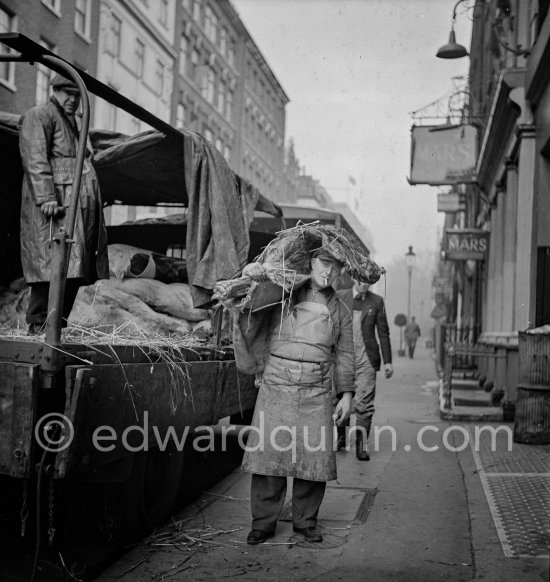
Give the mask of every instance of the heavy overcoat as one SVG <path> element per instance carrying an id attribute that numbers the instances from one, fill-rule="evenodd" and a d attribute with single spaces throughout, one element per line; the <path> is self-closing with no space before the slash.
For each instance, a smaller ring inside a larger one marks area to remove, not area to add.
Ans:
<path id="1" fill-rule="evenodd" d="M 21 120 L 20 137 L 20 150 L 24 172 L 22 195 L 20 234 L 23 272 L 27 283 L 49 281 L 51 277 L 51 237 L 65 222 L 71 200 L 78 141 L 78 131 L 53 96 L 46 104 L 34 107 L 24 114 Z M 81 188 L 67 278 L 83 278 L 89 284 L 100 278 L 109 278 L 107 247 L 107 237 L 98 182 L 92 163 L 92 148 L 88 146 L 82 175 Z M 40 204 L 54 200 L 66 207 L 65 215 L 50 219 L 41 212 Z"/>
<path id="2" fill-rule="evenodd" d="M 382 359 L 385 364 L 392 363 L 392 355 L 389 329 L 384 301 L 382 297 L 370 291 L 367 291 L 362 302 L 361 315 L 361 330 L 366 352 L 370 362 L 375 370 L 380 370 Z M 338 298 L 347 306 L 350 311 L 353 311 L 353 290 L 347 290 L 337 291 Z M 378 334 L 379 344 L 377 340 L 376 333 Z M 382 353 L 382 358 L 380 354 L 380 349 Z"/>

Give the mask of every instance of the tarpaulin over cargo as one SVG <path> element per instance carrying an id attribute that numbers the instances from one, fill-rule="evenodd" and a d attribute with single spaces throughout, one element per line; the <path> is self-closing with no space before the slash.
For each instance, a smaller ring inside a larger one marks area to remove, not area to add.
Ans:
<path id="1" fill-rule="evenodd" d="M 148 132 L 126 139 L 119 140 L 106 132 L 92 134 L 94 148 L 98 151 L 95 161 L 104 199 L 110 203 L 117 201 L 127 204 L 149 206 L 160 203 L 179 203 L 188 206 L 186 243 L 187 265 L 195 306 L 203 305 L 210 301 L 211 292 L 217 280 L 233 278 L 238 275 L 247 261 L 250 242 L 249 231 L 256 207 L 277 217 L 282 215 L 281 209 L 260 195 L 259 191 L 234 173 L 218 150 L 198 133 L 183 131 L 180 139 L 157 132 Z M 110 140 L 110 147 L 102 150 L 104 140 Z"/>
<path id="2" fill-rule="evenodd" d="M 95 152 L 94 165 L 98 175 L 103 201 L 108 204 L 118 203 L 139 206 L 152 206 L 169 203 L 189 207 L 186 240 L 189 280 L 193 287 L 193 298 L 196 306 L 207 303 L 216 280 L 234 278 L 246 263 L 250 243 L 249 230 L 256 208 L 277 217 L 283 216 L 280 207 L 263 197 L 256 188 L 235 174 L 215 147 L 197 133 L 188 131 L 169 135 L 156 131 L 149 131 L 130 137 L 118 133 L 102 130 L 90 130 L 90 136 Z M 18 153 L 16 139 L 19 115 L 2 114 L 0 118 L 0 131 L 7 139 L 14 154 Z"/>

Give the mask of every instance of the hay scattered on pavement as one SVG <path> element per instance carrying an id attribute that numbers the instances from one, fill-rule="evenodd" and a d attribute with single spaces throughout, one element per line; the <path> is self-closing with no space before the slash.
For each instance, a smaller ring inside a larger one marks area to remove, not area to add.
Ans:
<path id="1" fill-rule="evenodd" d="M 185 522 L 189 521 L 185 519 L 184 520 L 176 521 L 165 527 L 156 531 L 145 540 L 146 545 L 166 551 L 180 551 L 184 549 L 188 550 L 192 548 L 209 547 L 213 545 L 222 546 L 229 545 L 218 541 L 214 541 L 215 537 L 244 530 L 242 526 L 229 529 L 220 529 L 207 525 L 200 527 L 189 527 Z"/>

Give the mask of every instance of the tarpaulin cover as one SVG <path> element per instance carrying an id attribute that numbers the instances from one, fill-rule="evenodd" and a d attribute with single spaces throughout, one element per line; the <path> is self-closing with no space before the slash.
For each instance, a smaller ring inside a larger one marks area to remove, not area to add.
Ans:
<path id="1" fill-rule="evenodd" d="M 209 302 L 212 289 L 217 280 L 236 277 L 246 263 L 250 244 L 249 231 L 255 208 L 279 217 L 283 215 L 280 207 L 263 197 L 256 188 L 235 174 L 215 147 L 197 133 L 188 131 L 182 132 L 181 137 L 150 131 L 130 137 L 104 130 L 90 130 L 90 137 L 95 153 L 94 164 L 99 179 L 102 197 L 107 204 L 120 203 L 128 205 L 149 206 L 166 203 L 188 206 L 188 223 L 186 243 L 189 277 L 192 288 L 195 307 Z M 19 115 L 0 114 L 0 140 L 9 142 L 9 148 L 16 155 Z M 185 167 L 186 159 L 189 167 Z"/>

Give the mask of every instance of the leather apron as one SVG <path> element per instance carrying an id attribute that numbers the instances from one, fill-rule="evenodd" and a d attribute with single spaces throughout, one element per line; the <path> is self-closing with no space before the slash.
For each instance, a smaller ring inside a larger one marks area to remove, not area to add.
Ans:
<path id="1" fill-rule="evenodd" d="M 290 476 L 313 481 L 327 481 L 336 479 L 336 461 L 333 444 L 332 374 L 333 356 L 326 357 L 333 352 L 334 338 L 332 321 L 328 307 L 323 304 L 305 301 L 296 305 L 285 319 L 273 329 L 270 345 L 272 350 L 263 375 L 242 466 L 243 470 L 258 474 L 276 476 Z"/>

